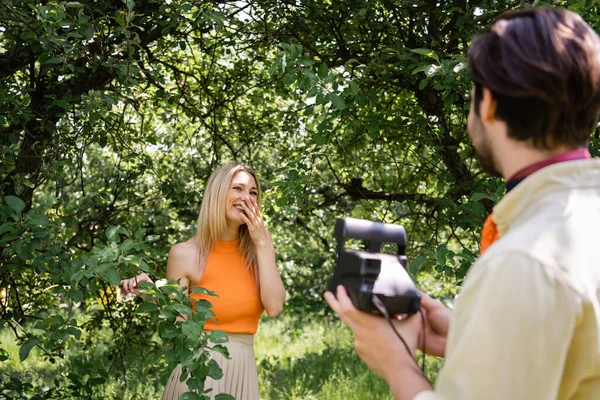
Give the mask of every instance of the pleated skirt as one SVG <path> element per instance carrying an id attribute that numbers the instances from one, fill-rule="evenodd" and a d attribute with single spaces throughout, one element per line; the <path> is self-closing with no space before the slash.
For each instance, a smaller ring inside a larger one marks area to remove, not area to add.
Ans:
<path id="1" fill-rule="evenodd" d="M 238 334 L 228 333 L 229 338 L 229 342 L 225 344 L 229 351 L 230 359 L 225 359 L 219 352 L 211 352 L 211 357 L 216 360 L 223 371 L 223 377 L 218 380 L 207 378 L 205 382 L 205 389 L 211 388 L 213 390 L 209 393 L 211 400 L 218 394 L 223 393 L 230 394 L 237 400 L 259 400 L 258 379 L 253 345 L 254 339 L 254 335 L 248 334 Z M 182 371 L 181 365 L 178 365 L 171 374 L 167 382 L 162 398 L 162 400 L 177 400 L 180 395 L 188 391 L 187 382 L 180 382 L 180 378 Z"/>

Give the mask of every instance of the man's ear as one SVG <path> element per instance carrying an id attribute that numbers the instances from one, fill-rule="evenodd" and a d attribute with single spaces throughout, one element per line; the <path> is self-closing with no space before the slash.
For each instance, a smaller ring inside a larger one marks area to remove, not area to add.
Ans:
<path id="1" fill-rule="evenodd" d="M 497 104 L 495 99 L 491 91 L 486 87 L 482 87 L 482 98 L 479 105 L 479 113 L 481 121 L 485 123 L 492 123 L 496 118 L 496 108 Z"/>

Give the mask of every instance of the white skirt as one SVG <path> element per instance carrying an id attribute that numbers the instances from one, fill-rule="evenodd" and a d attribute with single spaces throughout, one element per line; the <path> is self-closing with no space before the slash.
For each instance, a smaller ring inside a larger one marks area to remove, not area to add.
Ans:
<path id="1" fill-rule="evenodd" d="M 237 400 L 259 400 L 258 379 L 253 345 L 254 335 L 248 334 L 240 334 L 228 333 L 229 342 L 225 344 L 229 351 L 230 359 L 225 359 L 220 353 L 212 351 L 210 353 L 212 358 L 215 359 L 223 371 L 223 377 L 218 380 L 207 378 L 205 382 L 205 389 L 212 388 L 213 390 L 208 394 L 212 400 L 217 394 L 224 393 L 229 394 Z M 162 400 L 177 400 L 180 395 L 188 391 L 187 382 L 180 382 L 180 378 L 182 371 L 181 365 L 178 365 L 171 374 L 166 385 Z"/>

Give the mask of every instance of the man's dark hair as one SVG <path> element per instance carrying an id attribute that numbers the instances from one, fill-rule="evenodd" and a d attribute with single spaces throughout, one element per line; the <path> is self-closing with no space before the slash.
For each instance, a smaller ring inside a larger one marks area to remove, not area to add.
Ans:
<path id="1" fill-rule="evenodd" d="M 580 147 L 586 143 L 597 122 L 600 105 L 600 38 L 580 16 L 567 10 L 555 8 L 530 8 L 503 15 L 487 28 L 486 32 L 474 40 L 468 53 L 468 64 L 475 87 L 473 95 L 476 115 L 482 96 L 482 87 L 488 88 L 497 102 L 496 116 L 507 123 L 509 137 L 521 141 L 530 141 L 537 148 L 546 149 L 561 145 Z"/>

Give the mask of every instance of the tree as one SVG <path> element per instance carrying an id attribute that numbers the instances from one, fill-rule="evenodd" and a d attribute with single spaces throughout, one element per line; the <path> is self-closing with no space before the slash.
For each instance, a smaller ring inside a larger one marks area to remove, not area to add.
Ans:
<path id="1" fill-rule="evenodd" d="M 91 340 L 87 334 L 109 326 L 117 353 L 152 357 L 152 365 L 160 369 L 162 343 L 148 347 L 153 330 L 150 318 L 135 314 L 132 303 L 118 304 L 110 289 L 122 278 L 144 270 L 163 277 L 168 246 L 192 235 L 206 178 L 218 164 L 234 159 L 256 168 L 265 190 L 264 212 L 275 241 L 279 263 L 290 297 L 286 308 L 295 312 L 326 312 L 321 296 L 335 260 L 332 232 L 336 216 L 350 216 L 404 224 L 409 234 L 410 271 L 425 285 L 442 284 L 453 293 L 478 253 L 478 233 L 484 217 L 504 192 L 500 181 L 482 175 L 465 130 L 470 86 L 464 60 L 471 38 L 502 11 L 529 5 L 523 1 L 408 1 L 402 0 L 284 1 L 262 0 L 250 2 L 171 0 L 71 2 L 3 0 L 0 10 L 0 255 L 1 321 L 21 339 L 23 358 L 35 345 L 51 359 L 62 356 L 69 340 Z M 572 7 L 597 27 L 599 23 L 597 3 L 554 1 L 554 5 Z M 136 360 L 119 357 L 105 375 Z M 589 147 L 597 156 L 600 146 L 597 131 Z M 27 324 L 35 321 L 45 334 L 33 334 Z"/>

